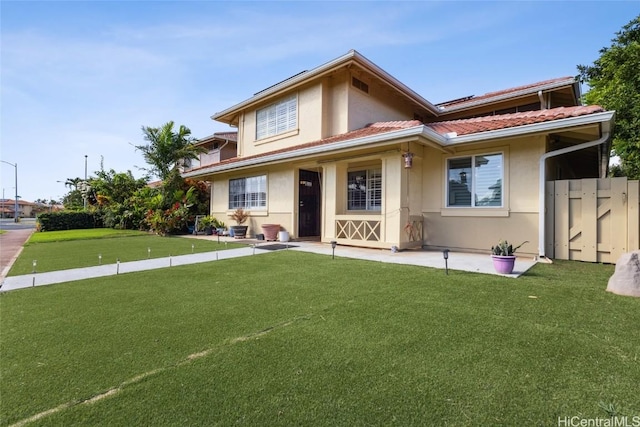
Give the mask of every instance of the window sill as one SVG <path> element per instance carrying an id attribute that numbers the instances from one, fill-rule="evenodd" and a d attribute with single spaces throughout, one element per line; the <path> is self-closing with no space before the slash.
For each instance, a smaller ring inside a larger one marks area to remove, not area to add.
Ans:
<path id="1" fill-rule="evenodd" d="M 266 209 L 262 210 L 256 210 L 244 209 L 249 215 L 249 217 L 253 217 L 268 216 L 268 212 Z M 227 216 L 230 216 L 234 214 L 235 210 L 236 209 L 232 210 L 228 210 L 227 212 Z"/>
<path id="2" fill-rule="evenodd" d="M 289 131 L 257 140 L 254 141 L 254 145 L 259 145 L 272 142 L 278 140 L 293 136 L 295 136 L 299 134 L 299 129 L 296 129 Z"/>
<path id="3" fill-rule="evenodd" d="M 381 214 L 381 210 L 347 210 L 345 214 L 348 215 L 379 215 Z"/>
<path id="4" fill-rule="evenodd" d="M 441 216 L 450 217 L 509 217 L 509 210 L 505 208 L 493 208 L 495 209 L 487 208 L 445 208 L 440 210 Z"/>

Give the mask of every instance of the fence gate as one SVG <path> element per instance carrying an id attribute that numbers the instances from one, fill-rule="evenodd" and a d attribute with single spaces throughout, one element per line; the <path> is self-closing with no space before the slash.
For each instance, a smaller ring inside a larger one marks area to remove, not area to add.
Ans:
<path id="1" fill-rule="evenodd" d="M 615 263 L 621 254 L 640 249 L 640 190 L 639 181 L 629 181 L 623 178 L 587 179 L 546 182 L 546 255 L 552 258 L 566 260 L 576 260 L 592 262 Z"/>

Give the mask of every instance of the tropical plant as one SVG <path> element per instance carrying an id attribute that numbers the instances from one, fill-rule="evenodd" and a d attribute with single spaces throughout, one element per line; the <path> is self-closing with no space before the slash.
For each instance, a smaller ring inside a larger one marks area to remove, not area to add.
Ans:
<path id="1" fill-rule="evenodd" d="M 191 137 L 191 132 L 189 128 L 183 125 L 179 126 L 178 131 L 174 130 L 174 122 L 170 121 L 159 127 L 142 127 L 144 138 L 149 144 L 136 146 L 134 147 L 142 152 L 145 160 L 150 167 L 147 170 L 152 174 L 158 177 L 163 181 L 167 181 L 177 171 L 179 175 L 179 168 L 184 166 L 190 160 L 197 160 L 200 153 L 205 152 L 205 148 L 194 145 L 195 138 Z"/>
<path id="2" fill-rule="evenodd" d="M 148 211 L 145 220 L 150 229 L 157 234 L 160 235 L 174 234 L 186 231 L 189 212 L 187 207 L 176 202 L 172 207 L 166 210 L 157 209 Z"/>
<path id="3" fill-rule="evenodd" d="M 215 223 L 216 221 L 214 217 L 208 216 L 204 216 L 198 220 L 198 231 L 202 231 L 206 229 L 208 227 L 215 227 Z"/>
<path id="4" fill-rule="evenodd" d="M 512 244 L 511 244 L 506 240 L 500 240 L 496 246 L 492 246 L 491 249 L 492 255 L 501 256 L 513 256 L 517 249 L 518 249 L 526 243 L 528 243 L 528 240 L 519 245 L 514 248 Z"/>
<path id="5" fill-rule="evenodd" d="M 241 225 L 245 223 L 249 216 L 248 212 L 241 208 L 237 208 L 230 216 L 237 224 L 237 225 Z"/>

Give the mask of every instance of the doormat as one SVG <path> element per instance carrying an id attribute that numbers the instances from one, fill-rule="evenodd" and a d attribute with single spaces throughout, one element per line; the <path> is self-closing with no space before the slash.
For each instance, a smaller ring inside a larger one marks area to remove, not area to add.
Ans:
<path id="1" fill-rule="evenodd" d="M 298 247 L 298 246 L 293 245 L 277 244 L 269 244 L 265 245 L 257 245 L 256 247 L 257 249 L 272 250 L 279 250 Z"/>

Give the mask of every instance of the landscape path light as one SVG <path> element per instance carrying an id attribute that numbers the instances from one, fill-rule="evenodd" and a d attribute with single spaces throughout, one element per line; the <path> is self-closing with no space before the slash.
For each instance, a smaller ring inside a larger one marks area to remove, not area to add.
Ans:
<path id="1" fill-rule="evenodd" d="M 332 259 L 335 259 L 335 249 L 337 245 L 337 241 L 333 240 L 332 242 L 331 240 L 332 254 Z"/>
<path id="2" fill-rule="evenodd" d="M 449 249 L 445 249 L 441 252 L 443 252 L 443 257 L 445 261 L 445 265 L 446 275 L 448 275 L 448 262 L 449 254 L 450 250 Z"/>

